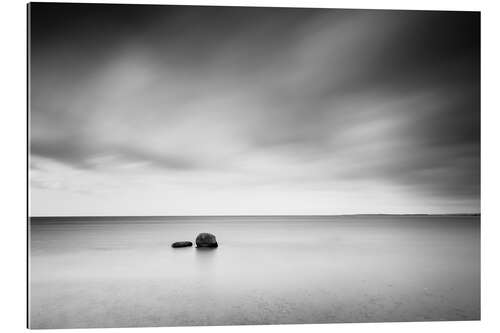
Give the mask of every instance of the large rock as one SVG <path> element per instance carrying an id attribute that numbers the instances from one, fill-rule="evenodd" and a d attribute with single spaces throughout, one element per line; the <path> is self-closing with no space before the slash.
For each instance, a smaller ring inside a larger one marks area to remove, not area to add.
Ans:
<path id="1" fill-rule="evenodd" d="M 173 248 L 186 247 L 190 247 L 194 244 L 190 241 L 181 241 L 177 242 L 174 242 L 172 245 Z"/>
<path id="2" fill-rule="evenodd" d="M 215 235 L 208 233 L 201 233 L 197 236 L 196 240 L 196 243 L 197 247 L 217 248 L 218 246 Z"/>

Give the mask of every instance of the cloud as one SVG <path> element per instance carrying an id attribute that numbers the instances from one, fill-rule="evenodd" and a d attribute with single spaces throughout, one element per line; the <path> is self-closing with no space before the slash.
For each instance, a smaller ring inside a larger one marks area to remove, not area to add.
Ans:
<path id="1" fill-rule="evenodd" d="M 189 160 L 182 156 L 177 156 L 165 154 L 157 154 L 129 146 L 101 146 L 97 149 L 93 147 L 82 144 L 78 141 L 39 142 L 31 143 L 30 152 L 35 156 L 39 156 L 59 161 L 79 169 L 96 169 L 101 167 L 105 167 L 105 164 L 141 163 L 145 165 L 154 167 L 180 171 L 185 170 L 191 170 L 203 167 L 195 161 Z"/>
<path id="2" fill-rule="evenodd" d="M 196 196 L 206 189 L 225 188 L 228 203 L 235 192 L 245 197 L 254 192 L 264 197 L 270 188 L 276 193 L 300 193 L 311 190 L 318 196 L 311 199 L 326 203 L 326 197 L 349 198 L 356 192 L 362 198 L 377 190 L 394 192 L 406 197 L 404 204 L 388 199 L 386 209 L 423 210 L 430 197 L 437 203 L 428 206 L 478 208 L 480 163 L 479 64 L 479 17 L 477 13 L 196 7 L 147 7 L 121 6 L 119 10 L 106 6 L 35 5 L 32 15 L 33 20 L 31 81 L 31 155 L 80 170 L 79 182 L 86 188 L 96 176 L 101 189 L 109 188 L 119 200 L 126 200 L 114 186 L 141 179 L 140 193 L 147 197 L 161 196 L 175 185 Z M 57 170 L 39 162 L 47 177 L 57 180 Z M 111 173 L 130 164 L 130 174 Z M 346 198 L 342 209 L 354 209 Z M 328 204 L 324 204 L 316 210 L 328 211 Z M 369 206 L 367 201 L 356 204 Z"/>

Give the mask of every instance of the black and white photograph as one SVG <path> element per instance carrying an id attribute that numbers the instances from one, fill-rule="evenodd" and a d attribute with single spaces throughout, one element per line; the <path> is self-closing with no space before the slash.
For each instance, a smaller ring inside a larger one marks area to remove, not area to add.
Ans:
<path id="1" fill-rule="evenodd" d="M 28 3 L 27 8 L 28 153 L 27 294 L 29 329 L 49 329 L 454 321 L 481 320 L 481 13 L 477 11 L 276 7 L 66 3 Z"/>

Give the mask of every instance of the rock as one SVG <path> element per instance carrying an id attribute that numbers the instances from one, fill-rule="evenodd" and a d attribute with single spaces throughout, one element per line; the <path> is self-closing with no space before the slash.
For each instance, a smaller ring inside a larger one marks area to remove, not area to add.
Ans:
<path id="1" fill-rule="evenodd" d="M 174 242 L 171 246 L 174 248 L 186 247 L 190 247 L 194 244 L 190 241 L 181 241 L 177 242 Z"/>
<path id="2" fill-rule="evenodd" d="M 217 248 L 218 246 L 215 235 L 208 233 L 201 233 L 197 236 L 196 241 L 197 248 L 198 247 Z"/>

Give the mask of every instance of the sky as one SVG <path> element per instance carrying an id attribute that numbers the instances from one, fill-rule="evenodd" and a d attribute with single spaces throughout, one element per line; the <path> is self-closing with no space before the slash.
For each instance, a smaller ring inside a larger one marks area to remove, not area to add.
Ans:
<path id="1" fill-rule="evenodd" d="M 29 112 L 30 158 L 30 212 L 32 216 L 111 215 L 207 215 L 476 213 L 480 211 L 480 18 L 478 12 L 454 12 L 228 7 L 34 4 L 30 8 L 30 108 Z"/>

